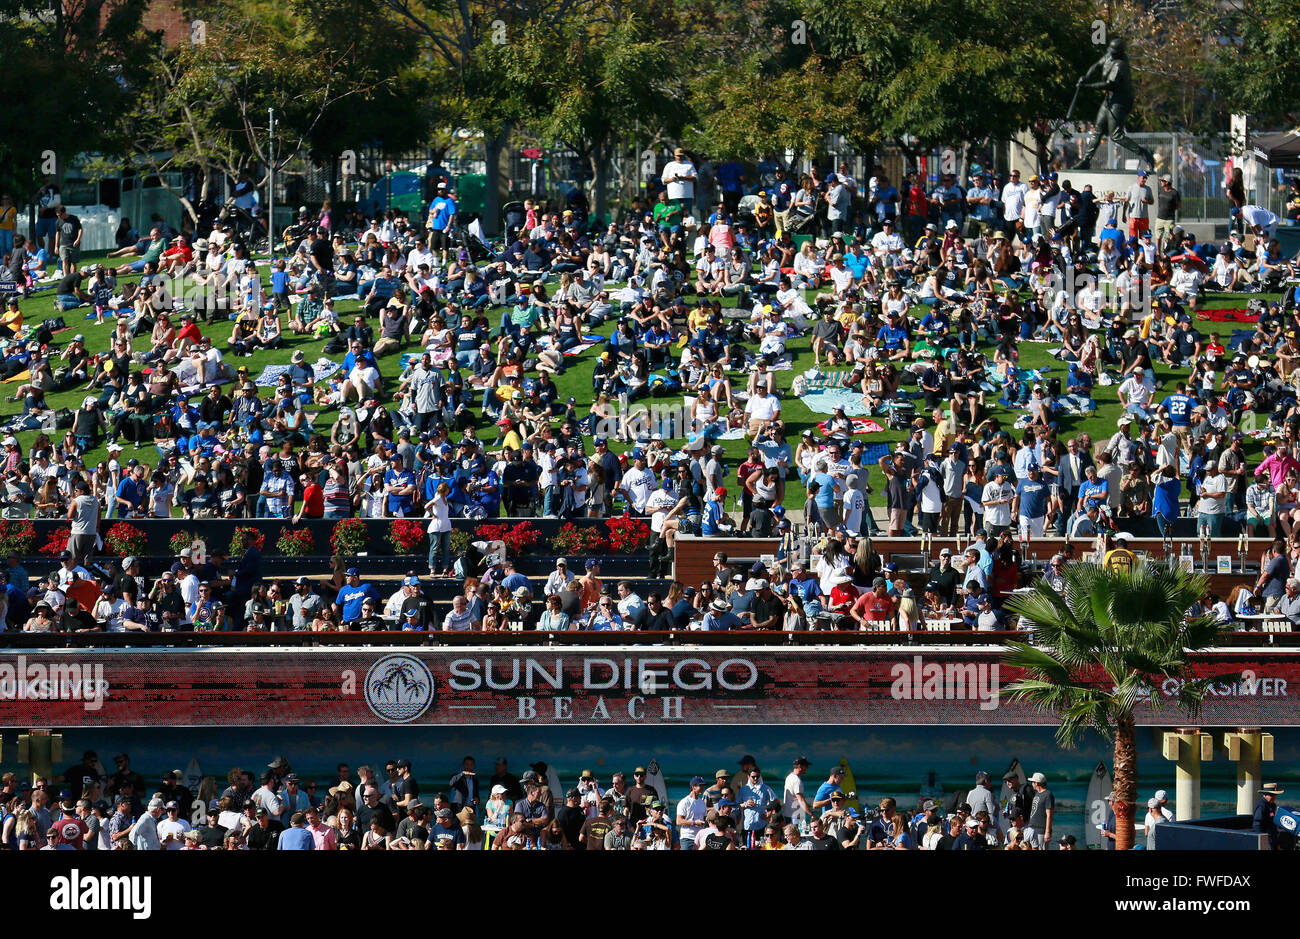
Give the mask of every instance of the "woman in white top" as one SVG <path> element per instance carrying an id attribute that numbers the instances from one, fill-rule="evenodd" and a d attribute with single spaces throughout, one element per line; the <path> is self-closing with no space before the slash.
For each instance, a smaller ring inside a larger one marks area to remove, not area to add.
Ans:
<path id="1" fill-rule="evenodd" d="M 837 539 L 829 538 L 814 571 L 819 580 L 819 592 L 822 596 L 825 603 L 829 598 L 832 587 L 831 578 L 843 574 L 849 567 L 850 559 L 843 549 L 843 543 Z"/>
<path id="2" fill-rule="evenodd" d="M 780 317 L 786 317 L 798 328 L 806 328 L 808 318 L 814 315 L 812 310 L 803 298 L 801 292 L 794 288 L 791 278 L 783 276 L 780 280 L 778 292 L 774 295 L 773 310 Z"/>
<path id="3" fill-rule="evenodd" d="M 450 542 L 451 527 L 450 516 L 450 509 L 447 499 L 451 487 L 445 482 L 440 482 L 434 496 L 429 502 L 428 509 L 429 524 L 427 528 L 430 544 L 428 556 L 428 564 L 431 576 L 438 576 L 445 571 L 449 576 L 452 569 Z M 442 560 L 439 564 L 439 554 Z"/>
<path id="4" fill-rule="evenodd" d="M 717 420 L 718 416 L 717 406 L 708 387 L 703 387 L 698 392 L 692 407 L 691 416 L 693 429 L 698 432 L 704 429 Z"/>
<path id="5" fill-rule="evenodd" d="M 821 286 L 823 265 L 817 258 L 811 241 L 806 241 L 795 258 L 793 266 L 795 280 L 800 288 L 816 289 Z"/>
<path id="6" fill-rule="evenodd" d="M 150 516 L 158 518 L 170 518 L 175 494 L 175 486 L 161 474 L 156 473 L 148 489 L 147 496 Z"/>
<path id="7" fill-rule="evenodd" d="M 805 431 L 794 453 L 794 462 L 801 481 L 806 484 L 809 476 L 812 471 L 814 462 L 820 450 L 820 445 L 811 429 Z"/>
<path id="8" fill-rule="evenodd" d="M 910 298 L 904 294 L 900 283 L 894 281 L 889 284 L 887 294 L 881 298 L 881 309 L 885 317 L 896 312 L 900 317 L 905 316 L 912 303 Z"/>
<path id="9" fill-rule="evenodd" d="M 1119 265 L 1120 255 L 1112 238 L 1105 238 L 1102 243 L 1097 259 L 1100 272 L 1103 278 L 1112 278 L 1117 274 Z"/>
<path id="10" fill-rule="evenodd" d="M 922 628 L 923 616 L 911 590 L 906 590 L 899 600 L 897 613 L 898 619 L 898 627 L 900 631 L 915 631 Z"/>

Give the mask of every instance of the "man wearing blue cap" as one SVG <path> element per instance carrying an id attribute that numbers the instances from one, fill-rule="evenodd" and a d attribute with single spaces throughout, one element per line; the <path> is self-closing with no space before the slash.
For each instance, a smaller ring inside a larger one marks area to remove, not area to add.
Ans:
<path id="1" fill-rule="evenodd" d="M 706 817 L 708 808 L 704 794 L 705 784 L 703 777 L 697 775 L 690 780 L 690 793 L 677 803 L 675 821 L 680 834 L 679 839 L 680 850 L 693 850 L 697 848 L 696 840 L 700 832 L 707 827 Z"/>
<path id="2" fill-rule="evenodd" d="M 1041 469 L 1037 461 L 1028 464 L 1028 476 L 1017 483 L 1014 504 L 1014 512 L 1018 519 L 1021 540 L 1026 541 L 1043 536 L 1046 522 L 1049 488 L 1041 477 Z"/>
<path id="3" fill-rule="evenodd" d="M 648 469 L 645 453 L 640 447 L 635 447 L 630 454 L 631 466 L 624 474 L 617 487 L 623 490 L 627 498 L 630 514 L 638 517 L 644 515 L 647 502 L 655 487 L 655 475 Z"/>
<path id="4" fill-rule="evenodd" d="M 363 603 L 368 599 L 372 601 L 377 609 L 381 605 L 382 599 L 373 585 L 361 583 L 359 571 L 355 566 L 346 570 L 346 583 L 339 591 L 333 604 L 334 611 L 340 615 L 342 625 L 349 629 L 361 617 Z"/>
<path id="5" fill-rule="evenodd" d="M 405 466 L 401 454 L 394 453 L 389 459 L 389 467 L 384 477 L 384 492 L 386 493 L 388 514 L 395 518 L 404 518 L 412 511 L 415 488 L 415 475 Z"/>

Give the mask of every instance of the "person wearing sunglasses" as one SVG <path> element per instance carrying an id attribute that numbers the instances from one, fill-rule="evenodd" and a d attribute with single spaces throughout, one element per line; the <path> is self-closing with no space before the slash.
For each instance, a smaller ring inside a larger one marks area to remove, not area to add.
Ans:
<path id="1" fill-rule="evenodd" d="M 588 629 L 592 631 L 603 631 L 624 630 L 626 626 L 611 597 L 602 595 L 598 602 L 589 624 Z"/>
<path id="2" fill-rule="evenodd" d="M 1065 585 L 1064 572 L 1066 560 L 1063 556 L 1058 554 L 1052 557 L 1048 563 L 1043 575 L 1043 581 L 1058 592 L 1062 591 Z"/>

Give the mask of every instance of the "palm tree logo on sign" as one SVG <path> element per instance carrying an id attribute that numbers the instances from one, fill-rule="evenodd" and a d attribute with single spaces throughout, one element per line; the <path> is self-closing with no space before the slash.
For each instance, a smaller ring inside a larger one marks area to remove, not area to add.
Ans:
<path id="1" fill-rule="evenodd" d="M 413 656 L 402 654 L 388 655 L 374 663 L 367 673 L 364 688 L 365 701 L 375 715 L 390 723 L 408 723 L 420 717 L 431 705 L 435 697 L 433 676 L 427 665 Z"/>

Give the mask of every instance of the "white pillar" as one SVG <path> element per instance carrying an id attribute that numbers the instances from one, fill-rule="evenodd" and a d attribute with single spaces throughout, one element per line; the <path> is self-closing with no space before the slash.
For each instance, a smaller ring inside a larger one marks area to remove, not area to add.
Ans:
<path id="1" fill-rule="evenodd" d="M 1201 733 L 1198 728 L 1178 728 L 1171 732 L 1165 732 L 1163 736 L 1163 754 L 1166 759 L 1176 763 L 1176 817 L 1180 822 L 1200 818 L 1201 762 L 1212 760 L 1212 738 L 1207 734 Z"/>
<path id="2" fill-rule="evenodd" d="M 1237 763 L 1237 814 L 1252 814 L 1256 804 L 1261 783 L 1262 763 L 1273 761 L 1273 738 L 1271 734 L 1261 732 L 1259 728 L 1239 728 L 1223 735 L 1229 759 Z"/>

